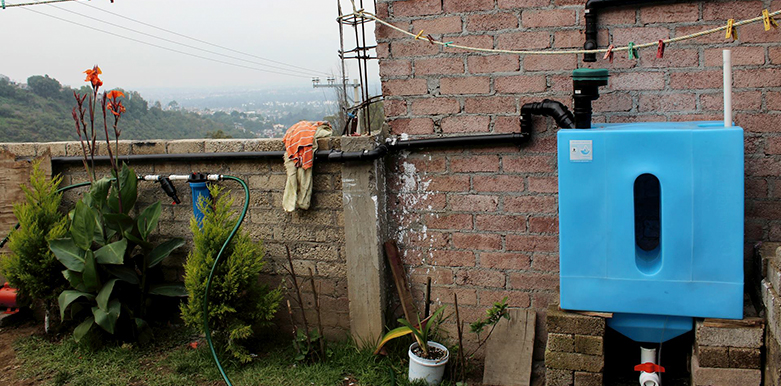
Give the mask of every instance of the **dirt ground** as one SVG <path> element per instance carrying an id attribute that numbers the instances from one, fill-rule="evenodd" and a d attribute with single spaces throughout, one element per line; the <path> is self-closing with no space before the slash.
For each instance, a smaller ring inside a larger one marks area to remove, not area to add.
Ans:
<path id="1" fill-rule="evenodd" d="M 0 385 L 6 385 L 29 386 L 36 385 L 34 380 L 19 381 L 16 377 L 16 372 L 19 367 L 13 347 L 13 343 L 19 338 L 38 334 L 43 334 L 43 329 L 42 325 L 36 325 L 32 323 L 27 323 L 20 325 L 0 328 Z"/>

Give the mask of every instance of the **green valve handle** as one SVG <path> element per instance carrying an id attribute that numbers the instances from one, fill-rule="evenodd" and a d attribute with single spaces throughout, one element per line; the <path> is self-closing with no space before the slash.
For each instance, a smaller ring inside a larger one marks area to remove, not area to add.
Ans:
<path id="1" fill-rule="evenodd" d="M 574 109 L 575 127 L 579 129 L 586 129 L 591 128 L 592 110 L 591 102 L 599 98 L 599 87 L 607 85 L 608 81 L 609 73 L 607 69 L 578 69 L 573 71 L 573 89 Z"/>

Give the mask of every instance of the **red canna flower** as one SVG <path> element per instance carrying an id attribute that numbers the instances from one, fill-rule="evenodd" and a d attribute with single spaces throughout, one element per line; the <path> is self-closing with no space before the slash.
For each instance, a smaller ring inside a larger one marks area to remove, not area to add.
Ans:
<path id="1" fill-rule="evenodd" d="M 117 90 L 114 90 L 110 91 L 106 94 L 107 98 L 115 100 L 119 97 L 123 97 L 125 96 L 121 91 Z"/>
<path id="2" fill-rule="evenodd" d="M 98 76 L 103 73 L 100 68 L 96 64 L 92 69 L 88 69 L 84 72 L 87 76 L 84 82 L 91 82 L 93 88 L 97 88 L 103 85 L 103 83 Z"/>
<path id="3" fill-rule="evenodd" d="M 117 99 L 125 96 L 121 91 L 117 90 L 113 90 L 106 93 L 104 97 L 107 102 L 106 106 L 109 111 L 114 115 L 118 117 L 126 111 L 125 106 L 123 106 L 122 102 Z"/>

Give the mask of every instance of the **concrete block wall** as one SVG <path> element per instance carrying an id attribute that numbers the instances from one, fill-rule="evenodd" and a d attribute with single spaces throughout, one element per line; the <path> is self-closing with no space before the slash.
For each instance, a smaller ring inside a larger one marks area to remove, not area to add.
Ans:
<path id="1" fill-rule="evenodd" d="M 597 316 L 588 316 L 561 310 L 554 306 L 550 306 L 547 311 L 546 322 L 548 334 L 547 345 L 545 352 L 545 386 L 599 386 L 603 384 L 604 352 L 605 319 Z"/>
<path id="2" fill-rule="evenodd" d="M 781 294 L 781 251 L 780 247 L 768 261 L 767 272 L 767 277 L 762 282 L 762 297 L 765 308 L 767 326 L 764 337 L 765 345 L 765 357 L 764 386 L 777 386 L 781 385 Z"/>
<path id="3" fill-rule="evenodd" d="M 753 245 L 759 241 L 781 241 L 781 92 L 781 31 L 765 32 L 761 23 L 739 27 L 739 41 L 727 42 L 722 33 L 668 45 L 663 59 L 656 59 L 656 49 L 641 50 L 639 60 L 629 60 L 619 53 L 612 64 L 600 59 L 588 65 L 575 56 L 526 56 L 470 52 L 417 41 L 378 24 L 376 31 L 386 117 L 392 135 L 413 137 L 490 133 L 519 132 L 519 110 L 524 103 L 550 98 L 571 105 L 571 71 L 577 68 L 609 68 L 611 80 L 594 106 L 596 122 L 721 120 L 721 51 L 726 45 L 734 50 L 734 122 L 745 128 L 746 180 L 745 259 L 751 259 Z M 544 319 L 547 306 L 558 301 L 557 171 L 555 157 L 555 130 L 550 120 L 536 120 L 531 144 L 519 148 L 510 146 L 420 151 L 401 154 L 391 162 L 389 178 L 389 217 L 419 295 L 427 276 L 432 276 L 437 300 L 452 304 L 452 293 L 457 292 L 465 321 L 473 321 L 494 301 L 507 295 L 512 306 L 535 308 L 539 314 L 535 360 L 543 360 L 546 335 Z M 377 15 L 408 32 L 430 34 L 437 40 L 485 48 L 508 49 L 562 49 L 583 47 L 584 0 L 377 0 Z M 781 9 L 781 0 L 697 1 L 673 4 L 608 9 L 599 15 L 599 46 L 652 42 L 725 25 L 728 18 L 742 19 L 759 16 L 763 8 Z M 748 286 L 758 287 L 759 276 L 747 262 Z"/>
<path id="4" fill-rule="evenodd" d="M 692 353 L 691 366 L 691 377 L 693 386 L 728 385 L 760 385 L 762 380 L 762 368 L 761 351 L 763 347 L 764 323 L 725 323 L 714 320 L 697 320 L 695 326 L 695 339 Z"/>
<path id="5" fill-rule="evenodd" d="M 138 174 L 188 174 L 194 171 L 234 175 L 248 182 L 251 194 L 249 212 L 242 227 L 257 241 L 261 241 L 265 247 L 267 264 L 260 280 L 275 287 L 288 277 L 284 268 L 287 264 L 285 245 L 289 246 L 299 279 L 308 277 L 308 269 L 312 268 L 319 291 L 326 336 L 341 340 L 351 333 L 345 255 L 344 217 L 342 199 L 341 164 L 316 163 L 314 167 L 314 191 L 310 210 L 287 213 L 281 208 L 281 199 L 286 178 L 282 160 L 269 159 L 234 161 L 172 162 L 165 160 L 164 154 L 263 151 L 284 149 L 280 139 L 265 140 L 187 140 L 138 142 L 120 141 L 120 153 L 125 154 L 160 154 L 161 160 L 153 162 L 135 162 L 131 165 Z M 185 182 L 174 182 L 183 204 L 174 206 L 156 183 L 139 182 L 139 201 L 137 207 L 141 209 L 158 200 L 162 201 L 163 209 L 157 233 L 160 237 L 183 237 L 189 241 L 182 252 L 167 259 L 163 263 L 167 280 L 180 280 L 183 274 L 182 264 L 190 247 L 191 234 L 189 224 L 192 214 L 190 188 Z M 78 142 L 32 144 L 28 143 L 0 144 L 0 148 L 20 157 L 40 155 L 49 150 L 53 156 L 82 156 Z M 53 172 L 64 175 L 64 184 L 86 181 L 87 177 L 81 162 L 67 165 L 55 164 Z M 243 191 L 238 184 L 226 181 L 219 184 L 231 191 L 237 212 L 243 204 Z M 307 280 L 302 285 L 310 326 L 314 323 L 313 295 Z M 283 331 L 290 332 L 290 319 L 283 305 L 277 315 Z M 321 149 L 339 145 L 339 139 L 323 140 L 319 143 Z M 80 193 L 73 191 L 64 196 L 64 202 L 74 204 Z M 99 176 L 108 175 L 108 167 L 105 162 L 98 172 Z M 288 292 L 291 303 L 295 305 L 293 292 Z M 299 312 L 295 312 L 296 321 L 300 323 Z M 101 154 L 105 154 L 105 147 L 101 147 Z"/>

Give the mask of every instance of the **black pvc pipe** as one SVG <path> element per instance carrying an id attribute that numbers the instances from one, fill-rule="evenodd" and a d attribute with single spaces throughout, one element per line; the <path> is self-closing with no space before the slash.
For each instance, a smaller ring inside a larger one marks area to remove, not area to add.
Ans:
<path id="1" fill-rule="evenodd" d="M 585 22 L 586 24 L 584 50 L 592 50 L 598 48 L 597 35 L 597 17 L 598 11 L 611 7 L 630 6 L 642 4 L 658 4 L 678 2 L 682 2 L 686 0 L 587 0 L 585 7 Z M 596 54 L 592 53 L 586 53 L 583 58 L 583 62 L 596 62 Z"/>
<path id="2" fill-rule="evenodd" d="M 570 129 L 576 127 L 573 115 L 565 105 L 560 102 L 546 99 L 541 102 L 535 102 L 524 104 L 521 109 L 521 124 L 522 132 L 527 133 L 531 133 L 532 121 L 532 115 L 539 115 L 548 116 L 554 119 L 558 127 L 565 129 Z"/>

